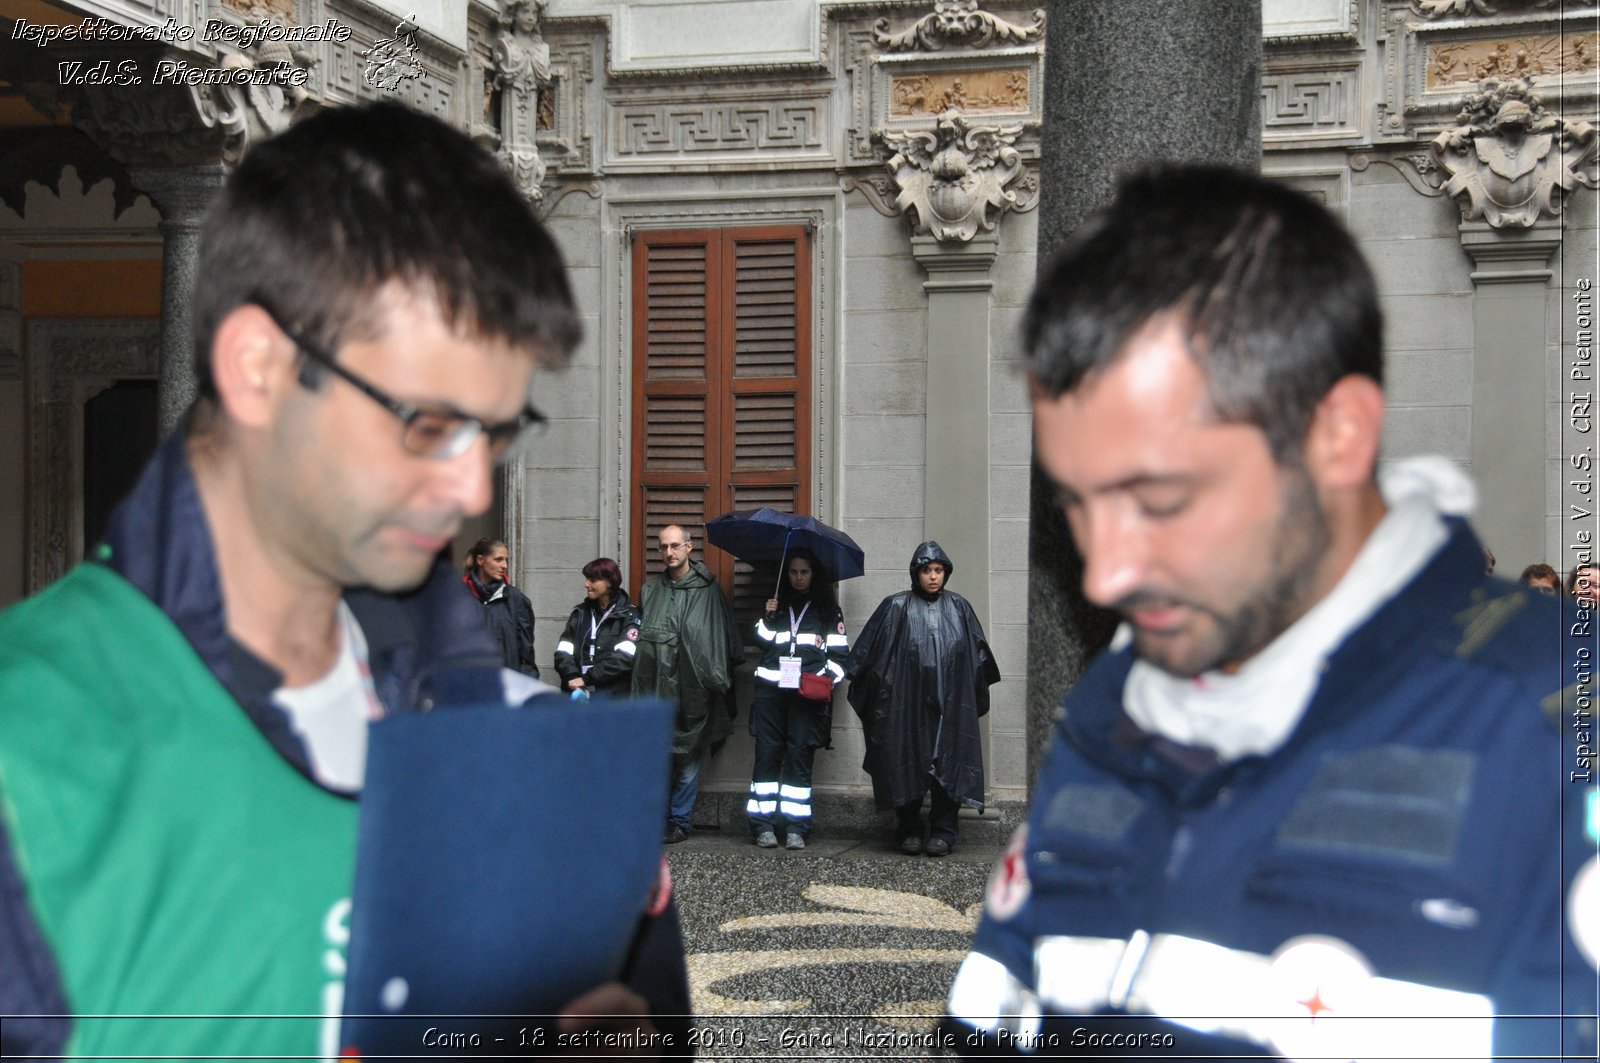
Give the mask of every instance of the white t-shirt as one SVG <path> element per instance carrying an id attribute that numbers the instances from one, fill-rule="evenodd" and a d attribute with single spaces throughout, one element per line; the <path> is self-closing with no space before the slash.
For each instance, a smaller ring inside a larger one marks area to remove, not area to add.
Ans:
<path id="1" fill-rule="evenodd" d="M 364 778 L 368 723 L 384 715 L 371 678 L 366 640 L 353 614 L 341 599 L 338 607 L 341 635 L 340 651 L 333 667 L 324 677 L 300 687 L 281 687 L 273 693 L 273 701 L 289 715 L 292 727 L 306 746 L 314 779 L 331 789 L 352 793 L 360 791 Z"/>

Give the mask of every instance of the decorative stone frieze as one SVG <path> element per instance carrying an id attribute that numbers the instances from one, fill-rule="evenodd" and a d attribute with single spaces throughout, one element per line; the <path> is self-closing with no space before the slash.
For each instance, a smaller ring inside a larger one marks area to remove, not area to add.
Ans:
<path id="1" fill-rule="evenodd" d="M 1600 98 L 1600 39 L 1592 6 L 1546 4 L 1531 0 L 1499 0 L 1419 8 L 1415 0 L 1384 0 L 1378 40 L 1381 57 L 1381 91 L 1372 141 L 1429 140 L 1454 126 L 1464 97 L 1489 77 L 1505 82 L 1528 79 L 1553 109 L 1565 115 L 1592 117 Z"/>
<path id="2" fill-rule="evenodd" d="M 1427 61 L 1425 87 L 1430 91 L 1456 86 L 1474 85 L 1485 78 L 1532 78 L 1592 74 L 1595 70 L 1600 37 L 1596 32 L 1560 33 L 1555 32 L 1479 41 L 1453 41 L 1426 45 Z"/>
<path id="3" fill-rule="evenodd" d="M 894 206 L 912 220 L 915 233 L 944 241 L 968 242 L 981 230 L 992 231 L 1005 210 L 1029 210 L 1036 202 L 1036 185 L 1022 181 L 1026 168 L 1015 146 L 1022 126 L 975 125 L 955 112 L 945 112 L 930 132 L 883 132 L 879 138 L 894 154 L 885 164 L 898 191 Z"/>
<path id="4" fill-rule="evenodd" d="M 1560 0 L 1498 0 L 1494 4 L 1487 0 L 1417 0 L 1419 13 L 1426 18 L 1433 19 L 1497 14 L 1503 9 L 1549 9 L 1557 6 Z"/>
<path id="5" fill-rule="evenodd" d="M 1018 25 L 979 9 L 977 0 L 936 0 L 933 11 L 899 32 L 890 32 L 888 18 L 878 19 L 874 31 L 874 41 L 890 51 L 941 50 L 951 43 L 981 48 L 993 43 L 1010 44 L 1039 41 L 1043 39 L 1046 15 L 1043 8 L 1034 10 L 1032 26 Z"/>
<path id="6" fill-rule="evenodd" d="M 1484 221 L 1494 228 L 1531 226 L 1542 216 L 1560 214 L 1562 195 L 1579 185 L 1592 188 L 1597 185 L 1595 128 L 1585 121 L 1570 122 L 1547 111 L 1527 80 L 1506 82 L 1487 78 L 1462 108 L 1456 126 L 1437 135 L 1430 150 L 1448 176 L 1442 191 L 1457 200 L 1464 221 Z"/>
<path id="7" fill-rule="evenodd" d="M 494 41 L 491 52 L 493 94 L 491 98 L 491 117 L 501 137 L 499 157 L 510 170 L 520 189 L 533 202 L 542 198 L 545 165 L 538 152 L 539 96 L 552 84 L 550 48 L 540 33 L 540 20 L 545 5 L 544 0 L 507 0 L 496 20 Z"/>
<path id="8" fill-rule="evenodd" d="M 1264 141 L 1274 143 L 1358 138 L 1360 134 L 1358 108 L 1361 98 L 1361 72 L 1358 62 L 1326 60 L 1312 67 L 1276 70 L 1269 68 L 1263 75 L 1261 93 L 1262 132 Z"/>

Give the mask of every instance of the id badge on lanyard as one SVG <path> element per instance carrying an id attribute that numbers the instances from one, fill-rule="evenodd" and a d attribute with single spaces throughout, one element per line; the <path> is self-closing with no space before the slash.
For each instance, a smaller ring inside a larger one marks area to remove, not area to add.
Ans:
<path id="1" fill-rule="evenodd" d="M 790 627 L 791 649 L 790 655 L 779 658 L 780 673 L 778 685 L 780 689 L 794 690 L 800 688 L 801 662 L 797 651 L 798 626 L 809 607 L 809 602 L 797 615 L 790 609 Z"/>

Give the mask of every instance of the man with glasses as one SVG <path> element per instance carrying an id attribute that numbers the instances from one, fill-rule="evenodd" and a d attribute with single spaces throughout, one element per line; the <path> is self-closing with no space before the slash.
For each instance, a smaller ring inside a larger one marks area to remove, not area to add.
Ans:
<path id="1" fill-rule="evenodd" d="M 497 161 L 448 125 L 396 104 L 323 111 L 253 149 L 233 174 L 206 220 L 193 297 L 198 397 L 183 426 L 161 446 L 86 564 L 0 618 L 0 1009 L 5 1053 L 117 1057 L 323 1055 L 339 1011 L 356 826 L 369 720 L 463 703 L 523 699 L 539 685 L 503 669 L 446 551 L 465 520 L 489 508 L 495 468 L 544 423 L 528 399 L 535 369 L 564 365 L 580 333 L 559 253 Z M 629 986 L 605 985 L 569 1005 L 567 1028 L 647 1023 L 642 1017 L 689 1010 L 676 915 L 669 905 L 642 923 Z M 106 1019 L 102 1016 L 175 1015 L 182 1019 Z"/>
<path id="2" fill-rule="evenodd" d="M 731 734 L 733 669 L 743 657 L 742 641 L 730 606 L 709 568 L 692 558 L 694 544 L 690 535 L 679 525 L 668 525 L 658 534 L 663 573 L 647 582 L 641 592 L 640 606 L 643 617 L 633 675 L 633 692 L 678 702 L 670 798 L 664 842 L 674 845 L 689 838 L 691 813 L 698 795 L 700 765 L 706 751 L 719 746 Z"/>

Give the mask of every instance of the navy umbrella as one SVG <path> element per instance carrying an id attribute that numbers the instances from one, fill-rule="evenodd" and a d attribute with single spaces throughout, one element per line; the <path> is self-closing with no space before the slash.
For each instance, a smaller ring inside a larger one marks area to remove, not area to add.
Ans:
<path id="1" fill-rule="evenodd" d="M 805 547 L 815 553 L 833 579 L 840 580 L 861 576 L 864 572 L 864 551 L 848 535 L 809 516 L 796 515 L 765 507 L 759 509 L 728 512 L 709 521 L 705 529 L 707 541 L 746 561 L 782 563 L 791 549 Z"/>

